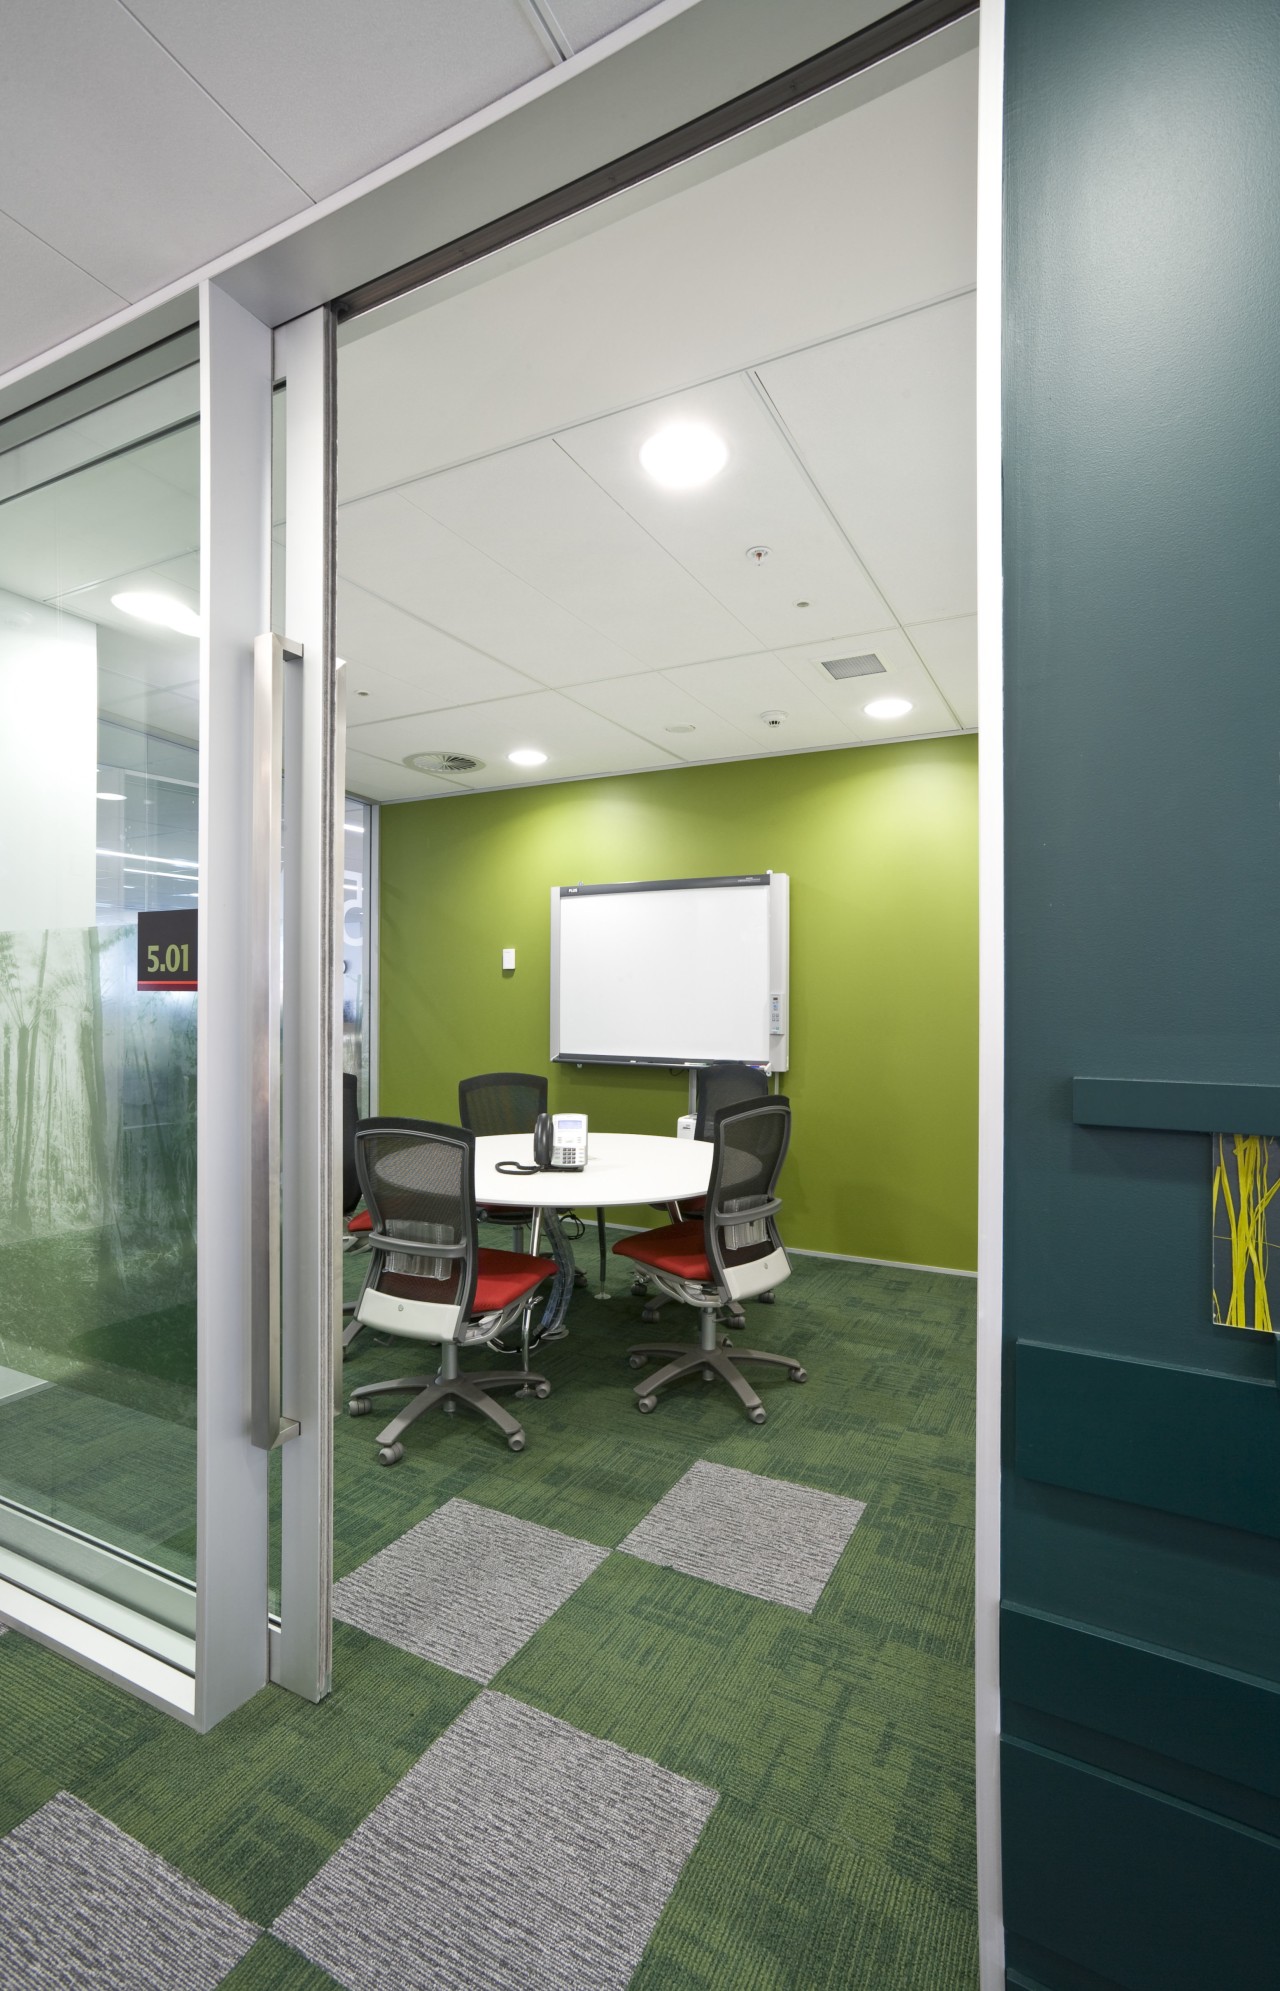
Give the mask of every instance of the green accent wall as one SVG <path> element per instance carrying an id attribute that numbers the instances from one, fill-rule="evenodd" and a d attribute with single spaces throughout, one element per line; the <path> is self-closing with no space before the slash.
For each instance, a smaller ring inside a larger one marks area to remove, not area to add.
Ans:
<path id="1" fill-rule="evenodd" d="M 550 888 L 559 884 L 778 870 L 791 876 L 791 1067 L 784 1084 L 794 1106 L 793 1144 L 783 1183 L 785 1237 L 797 1247 L 972 1270 L 976 1262 L 977 1022 L 976 739 L 962 737 L 762 759 L 390 806 L 381 811 L 380 1103 L 382 1111 L 455 1121 L 458 1078 L 487 1069 L 550 1071 L 552 1107 L 583 1109 L 598 1128 L 671 1134 L 687 1103 L 686 1073 L 548 1065 Z M 517 948 L 515 975 L 501 973 L 502 947 Z"/>

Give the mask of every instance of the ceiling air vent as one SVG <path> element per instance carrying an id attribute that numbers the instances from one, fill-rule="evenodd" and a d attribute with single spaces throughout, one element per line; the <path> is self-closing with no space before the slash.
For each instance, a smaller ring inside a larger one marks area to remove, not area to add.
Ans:
<path id="1" fill-rule="evenodd" d="M 843 680 L 885 673 L 885 666 L 873 652 L 867 654 L 822 661 L 822 667 L 834 680 Z"/>
<path id="2" fill-rule="evenodd" d="M 482 769 L 485 763 L 478 758 L 458 752 L 434 751 L 413 754 L 404 758 L 403 764 L 414 771 L 442 776 L 461 775 Z"/>

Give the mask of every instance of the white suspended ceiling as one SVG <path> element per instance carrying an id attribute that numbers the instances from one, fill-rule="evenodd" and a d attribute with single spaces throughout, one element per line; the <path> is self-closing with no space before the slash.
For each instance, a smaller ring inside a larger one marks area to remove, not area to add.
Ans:
<path id="1" fill-rule="evenodd" d="M 974 526 L 974 318 L 976 61 L 968 54 L 743 163 L 610 223 L 607 218 L 485 279 L 481 270 L 352 329 L 339 355 L 338 646 L 348 665 L 349 786 L 376 801 L 958 731 L 976 726 L 976 560 Z M 726 469 L 699 490 L 663 491 L 640 467 L 639 446 L 658 426 L 677 417 L 707 421 L 730 447 Z M 437 751 L 468 754 L 486 765 L 461 775 L 415 774 L 405 759 Z M 873 654 L 880 674 L 834 682 L 822 660 Z M 891 723 L 866 717 L 867 701 L 888 694 L 910 699 L 911 714 Z M 520 772 L 506 758 L 519 746 L 546 752 L 546 766 Z"/>
<path id="2" fill-rule="evenodd" d="M 650 9 L 650 0 L 228 0 L 202 6 L 188 0 L 25 0 L 5 9 L 0 105 L 0 372 L 233 250 L 541 76 Z"/>
<path id="3" fill-rule="evenodd" d="M 954 731 L 976 724 L 973 463 L 974 58 L 966 55 L 612 226 L 604 220 L 484 283 L 469 277 L 441 304 L 359 324 L 339 355 L 339 650 L 348 665 L 348 787 L 378 801 Z M 98 622 L 103 713 L 182 740 L 197 737 L 196 644 L 133 622 L 110 604 L 121 588 L 153 588 L 197 605 L 198 528 L 196 432 L 188 428 L 4 506 L 0 586 Z M 639 468 L 638 446 L 662 421 L 678 415 L 708 420 L 730 445 L 725 471 L 699 491 L 663 492 Z M 406 768 L 406 756 L 445 750 L 485 761 L 473 775 L 443 779 Z M 822 660 L 872 653 L 883 674 L 833 682 Z M 906 720 L 876 723 L 862 707 L 887 692 L 912 700 Z M 548 753 L 544 768 L 518 772 L 505 756 L 522 745 Z"/>

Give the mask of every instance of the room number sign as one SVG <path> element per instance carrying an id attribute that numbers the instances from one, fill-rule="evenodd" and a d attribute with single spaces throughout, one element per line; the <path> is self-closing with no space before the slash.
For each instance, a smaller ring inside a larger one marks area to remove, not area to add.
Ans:
<path id="1" fill-rule="evenodd" d="M 198 988 L 197 911 L 192 909 L 140 912 L 138 916 L 137 949 L 137 988 L 141 989 L 190 991 Z"/>

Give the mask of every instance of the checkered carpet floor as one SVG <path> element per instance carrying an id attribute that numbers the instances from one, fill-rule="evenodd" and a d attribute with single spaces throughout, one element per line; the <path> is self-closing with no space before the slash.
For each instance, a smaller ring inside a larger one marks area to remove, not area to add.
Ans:
<path id="1" fill-rule="evenodd" d="M 12 1985 L 312 1991 L 321 1986 L 618 1991 L 800 1991 L 963 1991 L 976 1982 L 971 1693 L 973 1284 L 962 1279 L 802 1260 L 775 1308 L 752 1313 L 752 1338 L 802 1359 L 812 1381 L 763 1380 L 769 1423 L 750 1427 L 725 1389 L 689 1382 L 637 1419 L 623 1353 L 639 1303 L 575 1297 L 568 1340 L 541 1352 L 554 1394 L 520 1406 L 529 1448 L 516 1458 L 480 1419 L 430 1416 L 411 1429 L 400 1467 L 379 1469 L 365 1420 L 337 1428 L 335 1693 L 318 1709 L 271 1689 L 202 1739 L 13 1634 L 0 1642 L 0 1885 L 0 1991 Z M 349 1363 L 351 1384 L 394 1374 L 401 1355 L 372 1341 Z"/>

